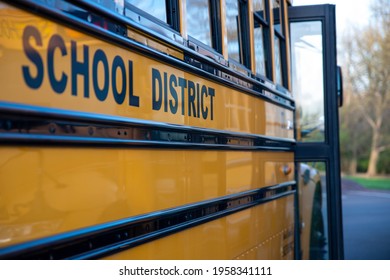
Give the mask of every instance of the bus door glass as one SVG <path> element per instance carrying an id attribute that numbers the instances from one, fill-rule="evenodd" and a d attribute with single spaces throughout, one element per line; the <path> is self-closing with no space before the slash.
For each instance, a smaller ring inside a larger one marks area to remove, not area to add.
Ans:
<path id="1" fill-rule="evenodd" d="M 321 259 L 343 259 L 343 239 L 341 215 L 341 198 L 339 152 L 337 78 L 335 11 L 335 5 L 316 5 L 316 6 L 289 7 L 289 14 L 291 45 L 292 75 L 292 88 L 296 101 L 296 135 L 297 141 L 295 157 L 298 169 L 298 200 L 297 235 L 299 235 L 296 253 L 298 258 Z"/>

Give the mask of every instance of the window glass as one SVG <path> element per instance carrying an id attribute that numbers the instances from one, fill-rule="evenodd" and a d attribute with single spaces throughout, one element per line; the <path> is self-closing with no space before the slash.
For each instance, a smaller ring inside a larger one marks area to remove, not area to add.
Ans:
<path id="1" fill-rule="evenodd" d="M 198 40 L 203 43 L 212 47 L 212 41 L 210 15 L 210 9 L 208 0 L 186 0 L 186 9 L 187 11 L 186 20 L 188 35 Z"/>
<path id="2" fill-rule="evenodd" d="M 273 0 L 273 13 L 274 25 L 274 29 L 277 31 L 281 34 L 283 34 L 280 23 L 281 23 L 282 15 L 282 11 L 281 7 L 280 2 L 279 0 Z"/>
<path id="3" fill-rule="evenodd" d="M 124 0 L 118 0 L 114 1 L 106 0 L 91 0 L 94 2 L 105 7 L 106 9 L 117 12 L 117 13 L 122 14 L 124 13 Z M 56 1 L 57 3 L 61 3 L 62 2 Z M 62 5 L 64 4 L 59 4 Z"/>
<path id="4" fill-rule="evenodd" d="M 226 22 L 227 32 L 228 50 L 228 54 L 229 58 L 233 59 L 239 62 L 242 62 L 240 58 L 240 36 L 239 34 L 240 30 L 239 26 L 240 22 L 239 15 L 239 11 L 238 0 L 226 0 Z"/>
<path id="5" fill-rule="evenodd" d="M 138 8 L 143 11 L 148 13 L 154 17 L 162 21 L 167 23 L 166 2 L 165 0 L 126 0 L 126 2 Z"/>
<path id="6" fill-rule="evenodd" d="M 276 76 L 275 79 L 276 83 L 280 84 L 281 85 L 283 84 L 282 75 L 282 68 L 281 51 L 280 40 L 278 36 L 275 36 L 274 39 L 274 47 L 275 65 L 275 72 Z"/>
<path id="7" fill-rule="evenodd" d="M 322 21 L 309 21 L 304 22 L 291 23 L 290 27 L 291 33 L 292 74 L 292 88 L 297 101 L 297 113 L 299 117 L 298 132 L 298 138 L 304 142 L 325 142 L 324 97 L 323 64 L 323 54 Z"/>
<path id="8" fill-rule="evenodd" d="M 265 56 L 263 27 L 261 25 L 259 26 L 254 28 L 254 39 L 255 59 L 255 65 L 256 73 L 261 75 L 266 76 L 266 69 Z"/>
<path id="9" fill-rule="evenodd" d="M 325 162 L 303 162 L 299 164 L 299 198 L 300 224 L 302 225 L 301 234 L 301 251 L 303 259 L 307 259 L 320 260 L 329 259 L 329 248 L 327 208 L 327 191 L 326 178 L 327 170 Z"/>
<path id="10" fill-rule="evenodd" d="M 269 22 L 267 22 L 268 14 L 266 11 L 266 0 L 253 0 L 254 18 L 254 35 L 253 33 L 254 41 L 254 48 L 255 68 L 256 74 L 259 74 L 265 77 L 270 78 L 271 69 L 269 67 L 268 62 L 270 61 L 269 52 L 270 47 L 269 34 Z"/>
<path id="11" fill-rule="evenodd" d="M 265 19 L 266 18 L 264 14 L 264 1 L 262 0 L 254 0 L 253 3 L 253 10 L 256 12 Z"/>
<path id="12" fill-rule="evenodd" d="M 274 82 L 280 85 L 284 85 L 284 81 L 285 77 L 283 75 L 283 70 L 285 69 L 286 61 L 283 60 L 283 55 L 285 51 L 285 41 L 282 28 L 283 24 L 282 10 L 283 6 L 282 5 L 281 0 L 272 0 L 273 21 L 274 27 L 273 33 L 274 31 L 274 51 L 275 73 Z"/>

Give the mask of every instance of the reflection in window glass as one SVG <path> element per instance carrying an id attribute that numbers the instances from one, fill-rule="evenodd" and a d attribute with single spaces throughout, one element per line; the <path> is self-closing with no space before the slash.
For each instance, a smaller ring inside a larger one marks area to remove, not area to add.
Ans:
<path id="1" fill-rule="evenodd" d="M 274 30 L 275 30 L 280 33 L 281 33 L 281 28 L 280 24 L 275 24 L 274 26 Z"/>
<path id="2" fill-rule="evenodd" d="M 283 35 L 280 23 L 282 18 L 282 12 L 279 0 L 273 0 L 273 13 L 274 25 L 274 29 L 278 31 L 281 35 L 282 33 Z"/>
<path id="3" fill-rule="evenodd" d="M 265 54 L 264 47 L 263 32 L 263 28 L 260 24 L 260 26 L 254 28 L 254 39 L 255 55 L 255 59 L 256 73 L 261 75 L 266 76 Z"/>
<path id="4" fill-rule="evenodd" d="M 238 0 L 226 0 L 226 20 L 227 32 L 228 50 L 228 54 L 229 58 L 236 60 L 238 62 L 242 62 L 240 58 L 240 54 L 239 27 L 239 11 Z"/>
<path id="5" fill-rule="evenodd" d="M 100 5 L 109 10 L 122 14 L 124 13 L 124 0 L 118 0 L 114 1 L 106 0 L 94 0 L 92 1 Z M 58 0 L 57 2 L 59 2 Z"/>
<path id="6" fill-rule="evenodd" d="M 327 195 L 326 176 L 327 171 L 325 162 L 308 162 L 299 164 L 300 173 L 299 188 L 299 204 L 301 224 L 304 225 L 301 230 L 301 239 L 302 259 L 313 259 L 320 260 L 329 258 L 328 251 L 329 253 L 328 240 L 327 205 L 326 199 Z"/>
<path id="7" fill-rule="evenodd" d="M 274 42 L 274 46 L 275 64 L 276 83 L 282 85 L 282 70 L 281 53 L 280 40 L 278 36 L 275 36 Z"/>
<path id="8" fill-rule="evenodd" d="M 211 25 L 210 19 L 209 4 L 209 0 L 186 0 L 186 9 L 187 11 L 186 20 L 188 35 L 202 42 L 207 45 L 212 46 L 211 31 L 210 25 Z"/>
<path id="9" fill-rule="evenodd" d="M 260 12 L 260 14 L 263 18 L 264 19 L 265 19 L 264 10 L 264 1 L 262 0 L 254 0 L 253 3 L 253 10 L 256 12 Z"/>
<path id="10" fill-rule="evenodd" d="M 319 21 L 310 21 L 308 22 L 291 23 L 290 29 L 291 33 L 292 74 L 292 88 L 297 101 L 297 114 L 300 118 L 298 128 L 299 136 L 301 137 L 300 141 L 307 142 L 325 142 L 324 123 L 324 93 L 323 70 L 322 23 Z"/>
<path id="11" fill-rule="evenodd" d="M 127 0 L 125 1 L 136 7 L 148 13 L 154 17 L 162 21 L 167 23 L 166 2 L 165 0 Z"/>

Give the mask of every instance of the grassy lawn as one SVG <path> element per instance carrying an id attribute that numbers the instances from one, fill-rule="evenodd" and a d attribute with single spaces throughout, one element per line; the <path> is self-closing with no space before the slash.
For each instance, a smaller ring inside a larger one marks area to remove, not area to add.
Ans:
<path id="1" fill-rule="evenodd" d="M 368 189 L 375 189 L 390 190 L 390 178 L 385 178 L 381 177 L 371 178 L 360 177 L 350 176 L 345 177 L 350 180 L 354 181 L 359 184 Z"/>

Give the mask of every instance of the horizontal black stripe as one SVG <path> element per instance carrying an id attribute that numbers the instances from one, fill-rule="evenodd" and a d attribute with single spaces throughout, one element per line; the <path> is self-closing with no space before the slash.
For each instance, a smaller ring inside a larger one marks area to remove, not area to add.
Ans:
<path id="1" fill-rule="evenodd" d="M 62 234 L 0 249 L 0 259 L 94 259 L 117 253 L 131 248 L 166 236 L 237 212 L 261 204 L 295 193 L 295 180 L 270 187 L 262 188 L 206 201 L 129 218 Z M 269 219 L 274 217 L 263 217 Z"/>
<path id="2" fill-rule="evenodd" d="M 261 98 L 280 106 L 291 110 L 295 110 L 295 102 L 289 93 L 285 93 L 279 90 L 280 89 L 269 81 L 266 81 L 252 75 L 246 75 L 234 71 L 228 67 L 196 52 L 192 50 L 185 44 L 180 44 L 173 40 L 169 40 L 157 33 L 143 27 L 135 22 L 92 2 L 86 1 L 72 1 L 74 6 L 67 7 L 70 10 L 61 10 L 56 6 L 48 6 L 49 3 L 32 2 L 19 0 L 11 1 L 6 1 L 13 5 L 17 5 L 22 8 L 31 8 L 27 11 L 39 12 L 55 21 L 61 24 L 71 24 L 73 28 L 86 32 L 99 38 L 122 46 L 130 50 L 150 57 L 158 60 L 171 66 L 176 67 L 230 87 Z M 169 45 L 183 53 L 184 57 L 183 61 L 165 54 L 160 51 L 127 38 L 127 26 L 130 26 L 153 38 L 157 38 L 157 41 L 161 41 Z M 93 16 L 95 12 L 98 17 L 102 18 L 116 28 L 107 30 L 88 22 L 87 17 L 83 18 L 72 12 L 72 8 L 77 7 L 82 10 L 88 8 L 88 14 Z M 66 5 L 61 7 L 66 9 Z"/>
<path id="3" fill-rule="evenodd" d="M 191 149 L 226 149 L 291 151 L 296 140 L 264 136 L 254 134 L 236 133 L 228 131 L 169 124 L 158 122 L 80 112 L 3 102 L 0 102 L 0 143 L 13 144 L 74 145 L 89 145 L 123 147 L 133 146 L 138 147 L 145 147 Z"/>

